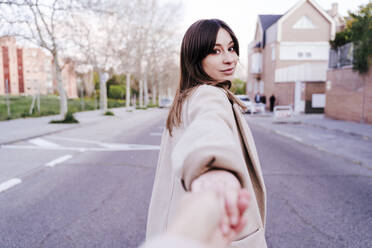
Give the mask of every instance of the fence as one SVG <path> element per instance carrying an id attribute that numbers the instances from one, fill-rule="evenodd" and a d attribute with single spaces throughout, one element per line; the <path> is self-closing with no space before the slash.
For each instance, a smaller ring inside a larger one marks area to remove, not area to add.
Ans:
<path id="1" fill-rule="evenodd" d="M 329 63 L 328 67 L 333 69 L 337 68 L 341 68 L 347 66 L 349 66 L 353 64 L 353 45 L 352 43 L 348 43 L 336 49 L 330 49 L 329 59 Z"/>

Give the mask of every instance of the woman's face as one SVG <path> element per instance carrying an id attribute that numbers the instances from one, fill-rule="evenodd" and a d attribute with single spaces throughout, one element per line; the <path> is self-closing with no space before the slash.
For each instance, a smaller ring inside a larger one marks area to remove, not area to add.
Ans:
<path id="1" fill-rule="evenodd" d="M 217 35 L 216 42 L 213 53 L 210 54 L 202 60 L 202 66 L 204 71 L 213 79 L 219 82 L 225 81 L 227 80 L 232 81 L 238 59 L 238 55 L 234 49 L 234 43 L 229 33 L 224 29 L 220 28 Z"/>

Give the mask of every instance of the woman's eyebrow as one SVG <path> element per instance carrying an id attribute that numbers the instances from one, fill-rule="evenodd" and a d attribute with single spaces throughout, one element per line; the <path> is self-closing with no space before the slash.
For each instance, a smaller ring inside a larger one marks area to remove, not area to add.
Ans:
<path id="1" fill-rule="evenodd" d="M 233 45 L 234 43 L 235 42 L 231 40 L 228 44 L 229 46 L 232 42 Z M 222 48 L 222 45 L 218 43 L 216 43 L 215 46 L 221 46 Z"/>

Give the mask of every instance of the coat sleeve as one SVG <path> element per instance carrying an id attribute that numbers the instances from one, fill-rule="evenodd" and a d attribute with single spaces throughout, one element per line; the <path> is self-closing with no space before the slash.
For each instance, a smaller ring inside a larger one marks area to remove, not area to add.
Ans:
<path id="1" fill-rule="evenodd" d="M 193 180 L 207 171 L 213 169 L 221 169 L 230 171 L 236 176 L 244 188 L 245 184 L 243 178 L 245 165 L 239 141 L 234 135 L 234 129 L 236 129 L 236 125 L 231 103 L 229 101 L 224 90 L 213 86 L 204 85 L 198 87 L 190 97 L 187 107 L 182 111 L 187 110 L 184 114 L 185 118 L 185 130 L 177 143 L 173 149 L 171 157 L 172 165 L 176 175 L 182 179 L 185 189 L 189 191 Z"/>

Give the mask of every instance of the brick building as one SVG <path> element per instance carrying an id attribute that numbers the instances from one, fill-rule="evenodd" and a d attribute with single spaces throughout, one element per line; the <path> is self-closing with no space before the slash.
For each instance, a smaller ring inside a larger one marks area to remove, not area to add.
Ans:
<path id="1" fill-rule="evenodd" d="M 52 94 L 56 92 L 56 83 L 54 79 L 53 66 L 53 61 L 52 57 L 39 48 L 21 47 L 17 46 L 16 41 L 14 37 L 2 37 L 0 40 L 0 95 L 6 94 L 7 92 L 12 95 L 33 95 L 39 92 L 44 95 L 47 94 Z M 77 98 L 77 88 L 76 75 L 74 69 L 73 63 L 70 62 L 65 65 L 62 71 L 62 78 L 68 98 Z"/>
<path id="2" fill-rule="evenodd" d="M 296 112 L 323 112 L 325 104 L 325 86 L 328 64 L 329 40 L 333 39 L 336 31 L 337 25 L 341 25 L 341 21 L 337 12 L 337 4 L 333 4 L 329 14 L 325 11 L 313 0 L 301 0 L 283 15 L 259 15 L 257 21 L 254 39 L 249 45 L 248 54 L 248 65 L 247 94 L 253 98 L 256 93 L 264 94 L 268 99 L 273 93 L 276 98 L 276 105 L 292 105 Z"/>

